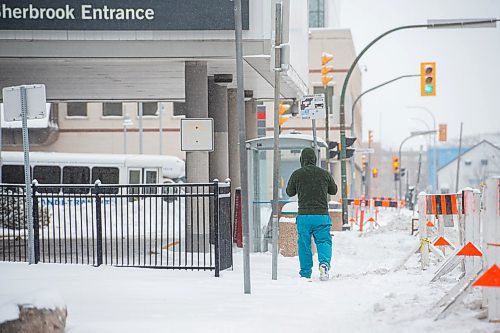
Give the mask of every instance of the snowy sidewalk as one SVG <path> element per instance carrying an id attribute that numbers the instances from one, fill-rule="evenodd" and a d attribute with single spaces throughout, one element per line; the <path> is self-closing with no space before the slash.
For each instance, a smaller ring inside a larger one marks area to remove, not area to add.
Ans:
<path id="1" fill-rule="evenodd" d="M 179 271 L 43 264 L 30 266 L 19 263 L 0 263 L 0 313 L 2 305 L 33 291 L 48 289 L 61 296 L 68 308 L 67 331 L 72 332 L 303 332 L 431 332 L 493 332 L 500 327 L 474 318 L 477 312 L 461 306 L 444 320 L 434 321 L 434 317 L 425 313 L 455 282 L 452 275 L 433 284 L 429 283 L 435 268 L 422 272 L 414 255 L 402 271 L 392 273 L 392 269 L 415 245 L 415 238 L 410 236 L 408 225 L 402 225 L 395 215 L 387 214 L 380 230 L 359 237 L 358 232 L 341 232 L 334 235 L 333 280 L 321 283 L 315 270 L 312 284 L 298 279 L 298 259 L 279 257 L 278 281 L 271 281 L 271 254 L 251 254 L 252 295 L 243 295 L 242 251 L 235 252 L 235 270 L 222 272 L 220 278 L 214 278 L 213 272 Z"/>

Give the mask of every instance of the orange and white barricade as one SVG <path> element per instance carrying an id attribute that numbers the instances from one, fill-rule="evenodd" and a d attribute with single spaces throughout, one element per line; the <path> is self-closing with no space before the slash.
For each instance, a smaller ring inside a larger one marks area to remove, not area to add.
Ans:
<path id="1" fill-rule="evenodd" d="M 493 178 L 486 180 L 483 196 L 483 208 L 481 216 L 483 224 L 483 243 L 485 250 L 486 264 L 486 268 L 484 272 L 472 285 L 478 287 L 485 287 L 484 294 L 488 307 L 488 319 L 492 322 L 500 322 L 500 229 L 500 178 Z"/>

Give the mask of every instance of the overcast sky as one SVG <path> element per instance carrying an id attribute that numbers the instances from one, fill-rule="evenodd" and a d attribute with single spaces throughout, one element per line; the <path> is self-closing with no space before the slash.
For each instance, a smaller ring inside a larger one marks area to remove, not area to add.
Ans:
<path id="1" fill-rule="evenodd" d="M 420 97 L 420 78 L 406 78 L 369 93 L 363 97 L 363 135 L 366 141 L 368 128 L 374 130 L 374 141 L 381 141 L 386 148 L 399 148 L 400 143 L 411 131 L 427 129 L 426 124 L 432 128 L 433 120 L 427 112 L 409 108 L 407 106 L 420 106 L 431 110 L 438 123 L 448 123 L 448 138 L 459 138 L 460 122 L 464 122 L 464 136 L 482 133 L 500 132 L 500 21 L 497 28 L 455 29 L 416 29 L 399 31 L 385 37 L 370 48 L 360 61 L 361 67 L 367 69 L 363 74 L 363 91 L 396 77 L 407 74 L 419 74 L 420 62 L 433 61 L 437 62 L 435 97 Z M 356 49 L 358 53 L 372 40 L 384 32 L 398 26 L 416 24 L 425 24 L 428 19 L 465 18 L 500 18 L 500 0 L 341 0 L 341 28 L 351 28 Z M 426 140 L 422 138 L 413 138 L 404 147 L 417 149 Z"/>

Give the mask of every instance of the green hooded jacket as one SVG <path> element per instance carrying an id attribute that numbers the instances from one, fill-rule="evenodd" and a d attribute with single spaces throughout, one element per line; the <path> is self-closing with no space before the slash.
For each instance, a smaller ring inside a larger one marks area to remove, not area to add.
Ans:
<path id="1" fill-rule="evenodd" d="M 286 190 L 287 196 L 292 197 L 298 194 L 298 215 L 321 215 L 328 214 L 328 194 L 335 195 L 337 192 L 337 187 L 331 175 L 325 170 L 316 166 L 316 156 L 313 148 L 306 148 L 302 150 L 300 161 L 302 167 L 293 172 L 288 182 Z"/>

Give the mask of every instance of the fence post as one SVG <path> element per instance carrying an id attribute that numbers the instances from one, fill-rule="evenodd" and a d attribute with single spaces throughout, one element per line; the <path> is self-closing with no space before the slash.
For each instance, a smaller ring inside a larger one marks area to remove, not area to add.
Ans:
<path id="1" fill-rule="evenodd" d="M 220 261 L 219 254 L 220 256 L 219 241 L 220 243 L 219 236 L 219 184 L 217 179 L 214 179 L 214 187 L 215 185 L 214 194 L 214 226 L 215 260 L 215 277 L 219 277 L 220 275 Z"/>
<path id="2" fill-rule="evenodd" d="M 39 214 L 38 199 L 36 193 L 37 180 L 33 180 L 32 185 L 32 189 L 33 211 L 33 220 L 34 238 L 34 242 L 35 264 L 39 263 L 40 257 L 40 253 L 39 232 L 40 225 L 39 220 Z"/>
<path id="3" fill-rule="evenodd" d="M 419 230 L 420 244 L 421 260 L 421 264 L 422 270 L 429 266 L 429 241 L 427 232 L 426 217 L 427 216 L 426 211 L 426 192 L 420 192 L 418 196 L 418 202 Z"/>
<path id="4" fill-rule="evenodd" d="M 96 180 L 95 184 L 96 214 L 96 220 L 97 248 L 97 266 L 98 266 L 102 265 L 103 261 L 102 242 L 102 225 L 101 204 L 100 189 L 99 187 L 100 181 Z"/>

